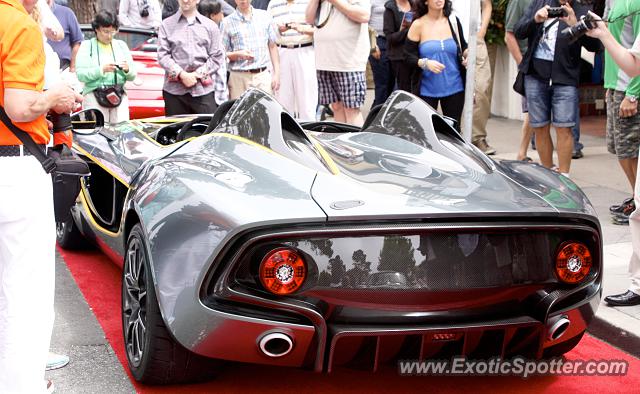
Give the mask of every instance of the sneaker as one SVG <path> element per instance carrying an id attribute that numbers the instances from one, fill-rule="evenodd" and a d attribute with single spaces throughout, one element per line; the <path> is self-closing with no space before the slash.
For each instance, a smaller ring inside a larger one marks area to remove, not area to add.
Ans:
<path id="1" fill-rule="evenodd" d="M 484 138 L 477 141 L 473 142 L 474 145 L 485 154 L 488 155 L 494 155 L 497 151 L 489 145 Z"/>
<path id="2" fill-rule="evenodd" d="M 631 212 L 636 209 L 635 208 L 635 202 L 633 197 L 630 197 L 626 199 L 620 204 L 613 205 L 609 207 L 609 209 L 610 213 L 614 214 L 615 213 L 621 213 L 626 210 Z"/>
<path id="3" fill-rule="evenodd" d="M 69 363 L 70 359 L 67 355 L 58 354 L 50 352 L 47 359 L 46 370 L 52 370 L 64 367 L 65 366 Z"/>
<path id="4" fill-rule="evenodd" d="M 613 224 L 625 225 L 628 225 L 629 221 L 630 214 L 635 210 L 635 204 L 627 204 L 629 205 L 624 205 L 621 212 L 611 212 Z"/>
<path id="5" fill-rule="evenodd" d="M 579 159 L 584 157 L 582 150 L 575 150 L 577 151 L 573 151 L 572 155 L 572 159 Z"/>
<path id="6" fill-rule="evenodd" d="M 623 214 L 616 214 L 612 215 L 612 223 L 616 225 L 629 225 L 629 216 L 627 216 Z"/>

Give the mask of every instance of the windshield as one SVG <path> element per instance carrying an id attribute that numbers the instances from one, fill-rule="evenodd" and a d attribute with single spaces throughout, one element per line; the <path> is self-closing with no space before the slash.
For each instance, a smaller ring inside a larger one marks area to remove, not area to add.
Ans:
<path id="1" fill-rule="evenodd" d="M 127 45 L 131 51 L 153 52 L 157 52 L 157 36 L 154 30 L 146 29 L 142 29 L 121 27 L 114 38 L 121 40 L 127 43 Z M 95 33 L 89 25 L 80 25 L 86 40 L 94 37 Z"/>

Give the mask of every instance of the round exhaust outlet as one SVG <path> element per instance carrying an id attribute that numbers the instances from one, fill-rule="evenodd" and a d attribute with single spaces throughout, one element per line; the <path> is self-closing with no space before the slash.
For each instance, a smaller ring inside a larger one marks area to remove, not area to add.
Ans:
<path id="1" fill-rule="evenodd" d="M 560 316 L 555 319 L 549 321 L 547 325 L 548 328 L 547 333 L 547 340 L 552 341 L 557 340 L 565 334 L 571 323 L 567 316 Z"/>
<path id="2" fill-rule="evenodd" d="M 290 336 L 281 332 L 272 332 L 262 336 L 258 343 L 260 351 L 264 354 L 269 357 L 275 358 L 284 356 L 291 352 L 293 348 L 293 341 Z"/>

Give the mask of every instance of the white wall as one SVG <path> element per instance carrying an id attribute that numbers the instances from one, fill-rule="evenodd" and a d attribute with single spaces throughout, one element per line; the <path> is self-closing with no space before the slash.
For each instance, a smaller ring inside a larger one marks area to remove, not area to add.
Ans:
<path id="1" fill-rule="evenodd" d="M 497 47 L 495 67 L 493 78 L 493 90 L 491 112 L 494 115 L 514 119 L 522 119 L 521 104 L 521 96 L 512 89 L 512 86 L 517 74 L 517 69 L 515 61 L 511 57 L 505 45 L 501 45 Z"/>

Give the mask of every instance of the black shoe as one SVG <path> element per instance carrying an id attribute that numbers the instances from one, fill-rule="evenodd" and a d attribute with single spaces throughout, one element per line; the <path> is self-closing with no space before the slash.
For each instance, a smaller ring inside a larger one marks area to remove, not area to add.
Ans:
<path id="1" fill-rule="evenodd" d="M 640 295 L 639 295 L 629 290 L 624 293 L 605 297 L 605 302 L 612 306 L 627 306 L 640 305 Z"/>
<path id="2" fill-rule="evenodd" d="M 630 211 L 629 213 L 636 209 L 635 208 L 635 204 L 634 199 L 635 198 L 631 197 L 626 199 L 620 204 L 613 205 L 609 207 L 610 213 L 614 214 L 615 213 L 622 213 L 626 211 Z"/>
<path id="3" fill-rule="evenodd" d="M 612 218 L 611 219 L 613 224 L 618 225 L 629 225 L 629 217 L 622 214 L 612 214 Z"/>
<path id="4" fill-rule="evenodd" d="M 572 159 L 579 159 L 584 157 L 582 150 L 575 150 L 577 151 L 573 151 L 572 155 Z"/>

